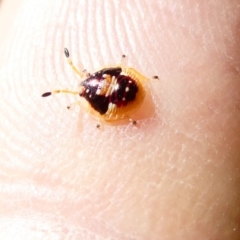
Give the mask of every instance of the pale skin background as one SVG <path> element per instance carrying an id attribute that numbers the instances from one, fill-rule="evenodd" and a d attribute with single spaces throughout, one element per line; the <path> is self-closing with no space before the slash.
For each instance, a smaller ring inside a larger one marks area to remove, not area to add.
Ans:
<path id="1" fill-rule="evenodd" d="M 103 1 L 24 0 L 20 1 L 2 1 L 0 7 L 0 105 L 1 109 L 0 124 L 0 239 L 118 239 L 203 240 L 234 240 L 240 238 L 240 67 L 240 4 L 238 0 L 187 0 L 137 1 L 109 0 Z M 161 79 L 149 81 L 149 105 L 145 104 L 143 112 L 152 107 L 152 114 L 138 122 L 138 128 L 128 124 L 115 127 L 105 125 L 103 130 L 96 130 L 94 121 L 78 108 L 68 111 L 65 107 L 75 99 L 71 96 L 60 95 L 44 99 L 40 97 L 42 93 L 59 87 L 73 89 L 78 85 L 79 78 L 68 66 L 63 53 L 63 47 L 68 47 L 73 60 L 81 69 L 86 68 L 91 71 L 100 66 L 119 62 L 123 53 L 128 56 L 128 64 L 148 76 L 157 75 Z"/>

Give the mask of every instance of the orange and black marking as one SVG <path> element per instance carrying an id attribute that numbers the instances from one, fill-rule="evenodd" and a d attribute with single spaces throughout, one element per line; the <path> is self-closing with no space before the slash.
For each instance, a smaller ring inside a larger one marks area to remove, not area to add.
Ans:
<path id="1" fill-rule="evenodd" d="M 56 90 L 42 94 L 42 97 L 46 97 L 58 93 L 68 93 L 78 95 L 86 100 L 88 103 L 89 112 L 94 115 L 98 119 L 108 122 L 126 119 L 129 119 L 133 124 L 137 124 L 135 120 L 132 120 L 131 115 L 142 105 L 146 92 L 144 84 L 148 79 L 136 70 L 133 68 L 126 68 L 123 64 L 111 67 L 102 68 L 102 69 L 92 74 L 87 73 L 86 71 L 80 72 L 73 64 L 69 56 L 69 52 L 66 48 L 64 51 L 69 63 L 74 71 L 83 79 L 80 85 L 79 91 L 60 90 Z M 156 75 L 152 78 L 158 78 Z M 122 58 L 126 58 L 124 54 Z"/>

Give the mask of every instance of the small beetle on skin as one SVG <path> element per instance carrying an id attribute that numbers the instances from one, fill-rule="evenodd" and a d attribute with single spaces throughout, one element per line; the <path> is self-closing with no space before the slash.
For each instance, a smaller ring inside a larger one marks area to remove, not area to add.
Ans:
<path id="1" fill-rule="evenodd" d="M 142 105 L 146 92 L 144 84 L 148 79 L 136 70 L 133 68 L 127 68 L 122 64 L 115 66 L 103 68 L 92 74 L 87 73 L 86 71 L 80 72 L 73 64 L 69 56 L 69 51 L 65 47 L 64 52 L 72 69 L 81 77 L 82 81 L 80 84 L 80 91 L 56 90 L 42 94 L 42 97 L 46 97 L 58 93 L 68 93 L 78 95 L 87 101 L 88 105 L 87 110 L 100 121 L 110 122 L 127 119 L 133 124 L 137 123 L 129 116 L 136 111 Z M 159 77 L 155 76 L 153 78 L 157 79 Z M 97 128 L 99 128 L 100 124 L 97 124 Z M 123 59 L 127 56 L 123 55 Z M 79 101 L 78 104 L 82 105 Z"/>

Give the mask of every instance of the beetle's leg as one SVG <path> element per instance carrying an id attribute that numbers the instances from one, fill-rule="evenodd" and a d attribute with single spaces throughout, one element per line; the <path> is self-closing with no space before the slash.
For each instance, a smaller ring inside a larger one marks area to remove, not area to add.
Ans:
<path id="1" fill-rule="evenodd" d="M 129 118 L 130 123 L 133 125 L 137 125 L 137 121 L 131 118 Z"/>
<path id="2" fill-rule="evenodd" d="M 99 118 L 97 121 L 96 128 L 100 130 L 103 130 L 104 128 L 104 124 L 103 120 Z"/>
<path id="3" fill-rule="evenodd" d="M 64 89 L 62 90 L 55 90 L 51 92 L 46 92 L 42 94 L 42 97 L 46 97 L 51 95 L 61 93 L 65 93 L 69 94 L 78 95 L 79 93 L 79 91 L 73 91 Z"/>
<path id="4" fill-rule="evenodd" d="M 81 106 L 81 103 L 79 101 L 75 101 L 77 102 L 74 102 L 68 105 L 67 108 L 67 109 L 71 109 L 71 108 L 76 106 L 77 105 Z"/>
<path id="5" fill-rule="evenodd" d="M 97 123 L 96 126 L 97 129 L 100 129 L 101 127 L 100 123 Z"/>
<path id="6" fill-rule="evenodd" d="M 84 73 L 80 72 L 77 68 L 73 63 L 70 57 L 68 56 L 70 56 L 69 52 L 67 48 L 65 48 L 64 51 L 64 53 L 67 58 L 69 64 L 75 73 L 77 74 L 82 78 L 84 78 Z"/>
<path id="7" fill-rule="evenodd" d="M 85 69 L 84 68 L 83 72 L 85 75 L 85 77 L 90 77 L 92 75 Z"/>
<path id="8" fill-rule="evenodd" d="M 125 67 L 126 65 L 126 55 L 123 54 L 121 60 L 121 67 Z"/>

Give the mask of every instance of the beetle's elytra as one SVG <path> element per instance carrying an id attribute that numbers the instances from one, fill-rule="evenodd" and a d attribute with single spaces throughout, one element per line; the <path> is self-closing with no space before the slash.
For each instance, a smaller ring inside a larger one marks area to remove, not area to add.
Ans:
<path id="1" fill-rule="evenodd" d="M 137 122 L 131 118 L 133 113 L 142 105 L 146 92 L 145 87 L 146 77 L 133 68 L 124 67 L 123 64 L 104 68 L 92 74 L 87 73 L 86 71 L 80 72 L 73 64 L 69 56 L 69 52 L 65 47 L 64 51 L 65 55 L 68 59 L 68 61 L 74 71 L 81 77 L 82 81 L 78 91 L 60 90 L 56 90 L 42 94 L 42 97 L 46 97 L 58 93 L 63 93 L 78 94 L 82 98 L 86 100 L 88 104 L 88 111 L 98 119 L 106 122 L 110 122 L 119 120 L 128 119 L 134 124 Z M 124 54 L 122 58 L 126 58 Z M 154 78 L 158 78 L 156 75 Z M 81 105 L 78 101 L 77 103 Z"/>

